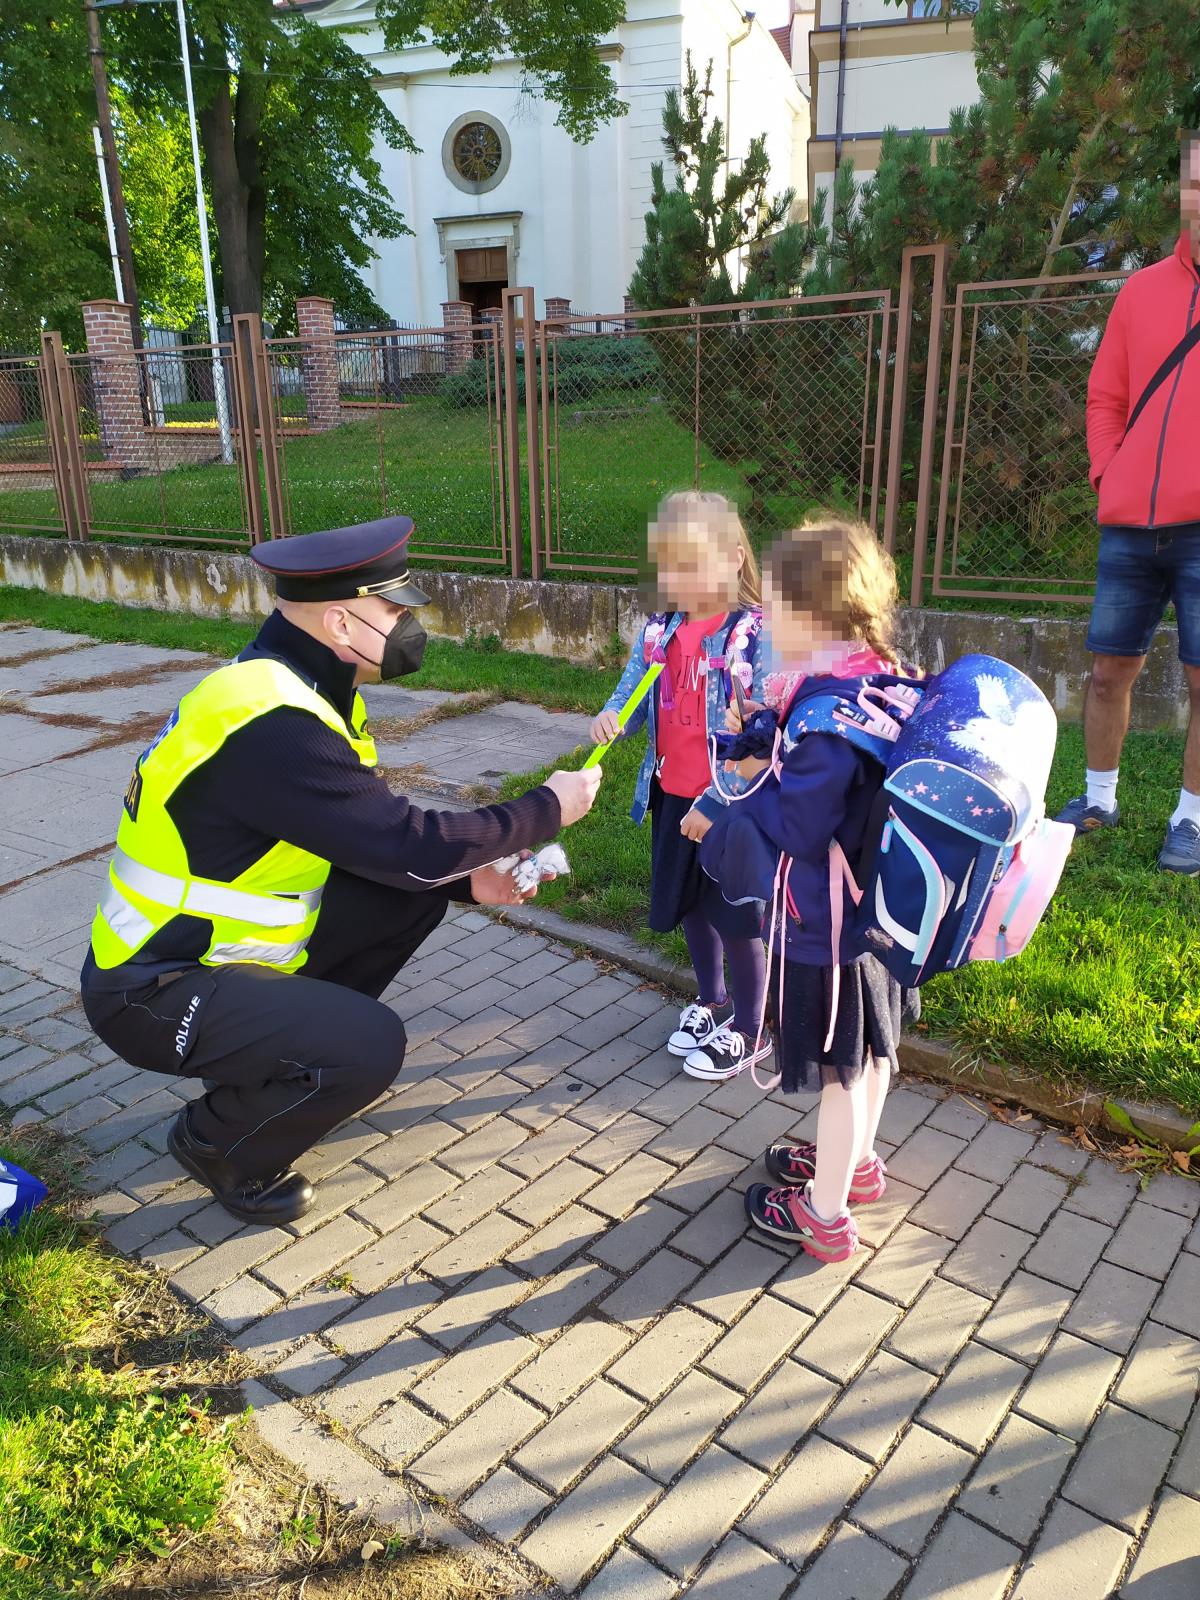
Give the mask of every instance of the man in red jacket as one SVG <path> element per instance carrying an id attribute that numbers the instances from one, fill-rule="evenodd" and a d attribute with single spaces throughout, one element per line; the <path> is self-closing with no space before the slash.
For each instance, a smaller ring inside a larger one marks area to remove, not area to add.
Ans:
<path id="1" fill-rule="evenodd" d="M 1116 825 L 1120 817 L 1116 796 L 1120 755 L 1129 723 L 1132 689 L 1168 604 L 1175 605 L 1180 655 L 1188 683 L 1191 707 L 1179 803 L 1169 822 L 1159 860 L 1160 869 L 1200 876 L 1200 345 L 1195 340 L 1181 357 L 1180 344 L 1200 320 L 1200 134 L 1184 134 L 1181 156 L 1181 235 L 1171 256 L 1130 276 L 1116 298 L 1089 379 L 1087 425 L 1091 483 L 1098 490 L 1101 533 L 1096 592 L 1088 640 L 1094 663 L 1084 711 L 1088 788 L 1059 814 L 1081 833 Z M 1139 402 L 1157 375 L 1159 380 L 1139 409 Z"/>

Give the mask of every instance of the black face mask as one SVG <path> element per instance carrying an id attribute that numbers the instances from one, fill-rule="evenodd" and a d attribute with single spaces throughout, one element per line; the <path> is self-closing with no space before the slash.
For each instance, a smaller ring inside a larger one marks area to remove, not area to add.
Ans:
<path id="1" fill-rule="evenodd" d="M 371 662 L 358 651 L 353 652 L 370 665 L 378 665 L 381 681 L 393 680 L 417 672 L 421 667 L 428 636 L 411 612 L 407 611 L 400 615 L 392 628 L 386 632 L 368 621 L 358 613 L 348 613 L 385 639 L 381 660 L 377 663 Z"/>

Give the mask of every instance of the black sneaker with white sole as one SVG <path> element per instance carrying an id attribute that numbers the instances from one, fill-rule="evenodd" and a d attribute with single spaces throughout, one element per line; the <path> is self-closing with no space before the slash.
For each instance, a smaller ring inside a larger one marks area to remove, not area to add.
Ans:
<path id="1" fill-rule="evenodd" d="M 668 1040 L 667 1049 L 673 1055 L 684 1057 L 705 1046 L 717 1032 L 731 1021 L 734 1007 L 731 1001 L 727 1000 L 723 1004 L 709 1007 L 694 1002 L 683 1009 L 680 1015 L 678 1028 Z"/>
<path id="2" fill-rule="evenodd" d="M 758 1049 L 754 1048 L 755 1040 L 729 1024 L 718 1030 L 703 1047 L 688 1055 L 684 1063 L 684 1072 L 696 1078 L 720 1081 L 734 1077 L 747 1069 L 771 1058 L 773 1051 L 771 1040 L 765 1033 Z"/>

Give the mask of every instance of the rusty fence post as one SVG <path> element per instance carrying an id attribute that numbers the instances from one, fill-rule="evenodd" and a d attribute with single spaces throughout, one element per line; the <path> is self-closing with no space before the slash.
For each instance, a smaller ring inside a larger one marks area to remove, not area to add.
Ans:
<path id="1" fill-rule="evenodd" d="M 883 539 L 885 550 L 895 553 L 911 356 L 912 317 L 914 298 L 914 264 L 918 258 L 929 257 L 933 264 L 929 337 L 925 373 L 925 390 L 918 474 L 918 491 L 915 517 L 911 605 L 919 605 L 923 589 L 931 482 L 938 409 L 946 276 L 950 247 L 946 242 L 904 248 L 897 314 L 896 354 L 893 378 Z"/>
<path id="2" fill-rule="evenodd" d="M 530 532 L 530 576 L 536 579 L 542 576 L 543 507 L 542 466 L 539 417 L 539 348 L 534 289 L 527 287 L 514 291 L 521 297 L 522 311 L 525 378 L 526 426 L 526 463 Z"/>
<path id="3" fill-rule="evenodd" d="M 503 322 L 502 331 L 503 350 L 505 466 L 507 478 L 511 577 L 518 578 L 523 575 L 523 531 L 517 341 L 516 325 L 517 317 L 516 303 L 523 291 L 516 289 L 505 289 L 502 295 Z M 528 393 L 530 375 L 526 372 L 526 388 Z"/>
<path id="4" fill-rule="evenodd" d="M 949 245 L 943 242 L 932 247 L 933 271 L 928 348 L 925 376 L 925 388 L 914 529 L 913 565 L 910 605 L 915 608 L 921 605 L 923 596 L 932 478 L 940 400 L 941 357 L 944 330 L 946 286 Z"/>
<path id="5" fill-rule="evenodd" d="M 39 377 L 55 487 L 66 536 L 69 540 L 83 541 L 89 538 L 89 506 L 85 466 L 81 446 L 74 377 L 66 358 L 60 333 L 51 331 L 42 334 L 39 367 Z"/>
<path id="6" fill-rule="evenodd" d="M 236 315 L 234 319 L 234 345 L 239 373 L 239 386 L 247 412 L 246 427 L 243 433 L 243 463 L 252 515 L 251 540 L 256 544 L 266 538 L 285 537 L 288 531 L 283 475 L 273 387 L 260 315 L 252 313 Z M 261 456 L 262 482 L 266 492 L 266 516 L 264 521 L 258 465 Z"/>

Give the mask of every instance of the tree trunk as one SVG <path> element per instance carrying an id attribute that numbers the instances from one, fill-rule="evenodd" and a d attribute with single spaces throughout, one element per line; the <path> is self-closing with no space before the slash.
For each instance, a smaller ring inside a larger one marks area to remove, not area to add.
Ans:
<path id="1" fill-rule="evenodd" d="M 267 197 L 261 142 L 261 126 L 267 87 L 262 58 L 249 62 L 244 54 L 240 66 L 235 113 L 234 142 L 238 172 L 245 196 L 245 239 L 247 272 L 256 289 L 255 310 L 262 311 Z"/>
<path id="2" fill-rule="evenodd" d="M 205 74 L 216 82 L 197 114 L 220 251 L 224 301 L 232 315 L 262 312 L 264 251 L 265 185 L 262 172 L 259 133 L 266 85 L 259 62 L 241 62 L 235 111 L 228 77 L 222 72 Z M 224 44 L 218 39 L 198 41 L 200 60 L 207 65 L 226 61 Z"/>

